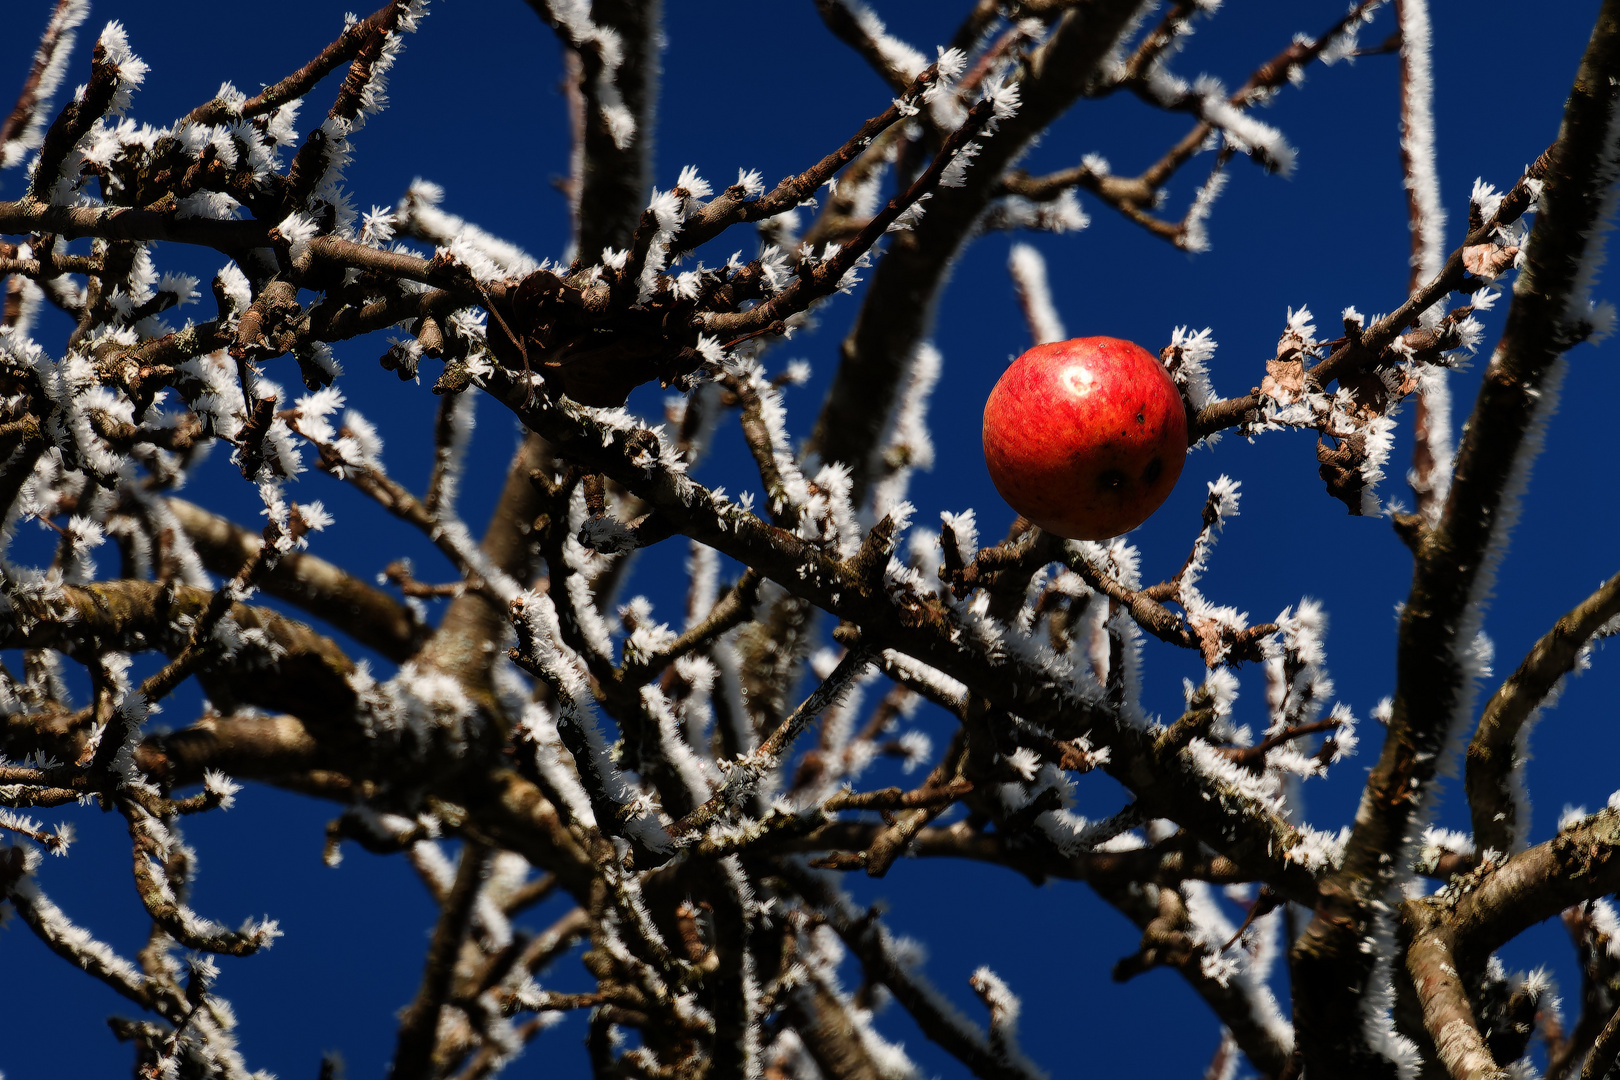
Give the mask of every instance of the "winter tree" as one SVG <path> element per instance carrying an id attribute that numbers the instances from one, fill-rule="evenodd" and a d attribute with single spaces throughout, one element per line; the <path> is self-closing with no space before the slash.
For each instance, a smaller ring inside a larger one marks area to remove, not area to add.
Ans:
<path id="1" fill-rule="evenodd" d="M 1620 168 L 1620 1 L 1554 10 L 1337 0 L 1227 13 L 1216 0 L 961 0 L 927 3 L 530 0 L 472 13 L 395 0 L 363 18 L 317 3 L 245 9 L 15 0 L 0 51 L 22 93 L 0 125 L 0 948 L 8 994 L 0 1067 L 42 1071 L 109 1048 L 144 1077 L 340 1074 L 302 1030 L 381 1009 L 394 1078 L 562 1074 L 607 1077 L 1038 1078 L 1108 1064 L 1157 1074 L 1196 1059 L 1210 1077 L 1605 1077 L 1620 1054 L 1620 797 L 1611 797 L 1613 673 L 1578 683 L 1531 764 L 1530 727 L 1620 623 L 1611 361 L 1590 348 L 1615 322 L 1598 276 Z M 1193 449 L 1176 494 L 1141 530 L 1104 542 L 1062 540 L 1014 517 L 984 481 L 976 416 L 1004 361 L 1036 342 L 1111 332 L 1156 350 L 1182 395 Z M 432 919 L 344 958 L 299 943 L 327 903 L 337 941 L 431 904 Z M 338 897 L 398 865 L 416 878 L 343 925 Z M 1609 807 L 1530 818 L 1530 798 Z M 916 941 L 905 930 L 950 914 L 962 930 Z"/>

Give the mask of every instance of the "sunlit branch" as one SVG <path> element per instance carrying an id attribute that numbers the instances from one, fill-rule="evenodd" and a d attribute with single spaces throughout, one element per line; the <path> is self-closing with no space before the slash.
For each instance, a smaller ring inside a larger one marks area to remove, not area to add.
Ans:
<path id="1" fill-rule="evenodd" d="M 1505 853 L 1514 850 L 1522 840 L 1518 800 L 1513 792 L 1512 773 L 1522 766 L 1521 733 L 1529 720 L 1563 678 L 1576 668 L 1584 651 L 1620 612 L 1620 575 L 1616 575 L 1563 617 L 1531 649 L 1512 676 L 1506 679 L 1487 702 L 1467 751 L 1466 784 L 1476 846 Z"/>

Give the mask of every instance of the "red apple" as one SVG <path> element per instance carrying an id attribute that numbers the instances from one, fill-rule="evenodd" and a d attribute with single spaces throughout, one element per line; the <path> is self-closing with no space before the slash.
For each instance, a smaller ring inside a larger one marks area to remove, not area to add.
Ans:
<path id="1" fill-rule="evenodd" d="M 1132 342 L 1109 337 L 1089 337 L 1035 346 L 1014 361 L 992 390 L 984 411 L 983 444 L 991 478 L 1003 498 L 1019 513 L 1048 532 L 1071 539 L 1101 540 L 1119 535 L 1139 525 L 1163 503 L 1181 474 L 1187 449 L 1187 423 L 1182 399 L 1167 372 L 1154 355 Z"/>

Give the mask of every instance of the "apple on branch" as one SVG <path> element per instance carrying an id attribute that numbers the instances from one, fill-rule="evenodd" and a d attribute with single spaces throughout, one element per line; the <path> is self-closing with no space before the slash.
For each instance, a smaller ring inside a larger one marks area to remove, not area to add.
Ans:
<path id="1" fill-rule="evenodd" d="M 1182 397 L 1157 357 L 1130 341 L 1098 336 L 1038 345 L 1014 360 L 992 391 L 984 411 L 983 442 L 989 473 L 998 491 L 1013 509 L 1048 532 L 1071 539 L 1100 540 L 1120 535 L 1142 523 L 1165 501 L 1181 473 L 1187 449 L 1187 422 Z"/>

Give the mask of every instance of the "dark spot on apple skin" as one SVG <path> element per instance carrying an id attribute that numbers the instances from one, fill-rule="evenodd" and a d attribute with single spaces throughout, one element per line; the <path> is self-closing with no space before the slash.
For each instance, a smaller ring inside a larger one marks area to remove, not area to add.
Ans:
<path id="1" fill-rule="evenodd" d="M 1163 463 L 1161 458 L 1154 456 L 1142 474 L 1142 481 L 1144 485 L 1150 488 L 1156 483 L 1163 471 Z"/>
<path id="2" fill-rule="evenodd" d="M 1145 417 L 1143 411 L 1139 410 L 1136 415 L 1135 419 L 1138 425 L 1141 426 L 1145 425 Z"/>
<path id="3" fill-rule="evenodd" d="M 1124 488 L 1128 479 L 1123 470 L 1112 468 L 1104 471 L 1098 475 L 1098 485 L 1100 489 L 1110 492 L 1117 492 Z"/>

